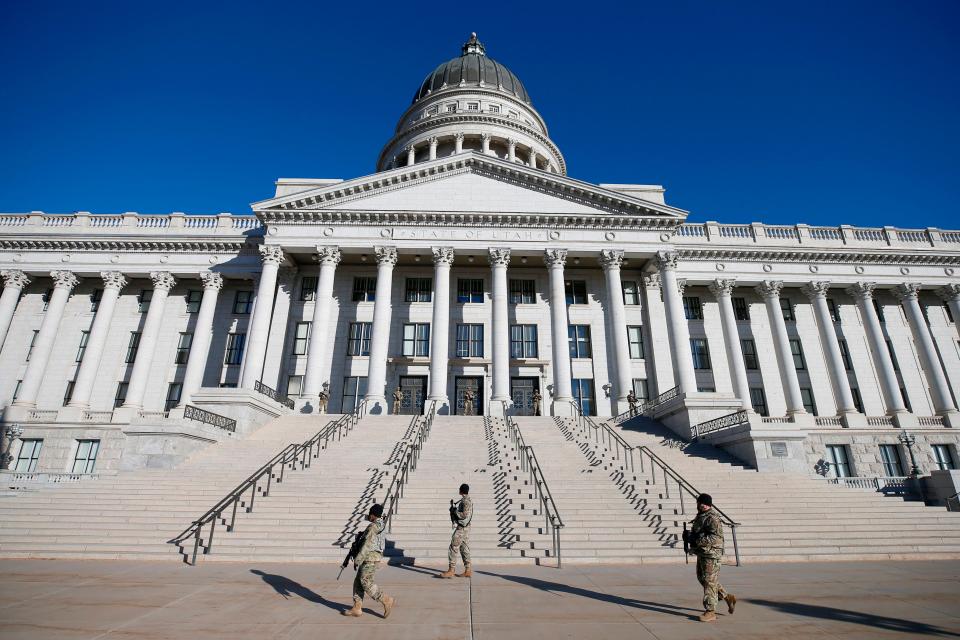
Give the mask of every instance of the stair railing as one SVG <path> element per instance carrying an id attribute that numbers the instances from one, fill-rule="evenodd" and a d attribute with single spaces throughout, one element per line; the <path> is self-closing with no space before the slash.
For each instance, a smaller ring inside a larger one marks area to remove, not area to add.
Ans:
<path id="1" fill-rule="evenodd" d="M 555 556 L 557 560 L 557 568 L 561 568 L 560 530 L 564 526 L 549 488 L 543 475 L 538 461 L 532 447 L 525 444 L 522 433 L 512 416 L 508 416 L 506 420 L 510 439 L 518 452 L 522 470 L 529 474 L 528 483 L 533 487 L 540 502 L 547 532 L 551 534 Z"/>
<path id="2" fill-rule="evenodd" d="M 744 409 L 739 411 L 700 423 L 691 427 L 691 440 L 695 441 L 707 435 L 726 429 L 735 427 L 749 422 L 748 412 Z"/>
<path id="3" fill-rule="evenodd" d="M 578 426 L 588 439 L 592 438 L 597 443 L 603 443 L 607 450 L 613 451 L 616 459 L 620 464 L 624 471 L 635 471 L 633 447 L 618 433 L 605 422 L 598 423 L 590 416 L 585 414 L 578 402 L 575 399 L 572 403 L 576 411 L 575 418 Z"/>
<path id="4" fill-rule="evenodd" d="M 435 401 L 431 401 L 426 407 L 425 414 L 416 418 L 417 425 L 411 437 L 406 440 L 399 456 L 395 473 L 388 487 L 382 503 L 384 507 L 384 518 L 387 524 L 387 532 L 392 531 L 392 516 L 398 513 L 400 500 L 403 496 L 404 488 L 409 480 L 410 474 L 416 470 L 417 464 L 425 442 L 431 431 L 436 412 Z"/>
<path id="5" fill-rule="evenodd" d="M 258 492 L 263 498 L 268 497 L 273 482 L 282 483 L 286 469 L 294 470 L 308 468 L 312 460 L 333 441 L 339 441 L 356 426 L 361 414 L 359 410 L 355 413 L 342 415 L 337 421 L 329 423 L 315 435 L 301 444 L 293 443 L 289 444 L 243 481 L 181 533 L 167 542 L 178 546 L 182 554 L 185 541 L 193 538 L 192 556 L 184 553 L 184 562 L 194 567 L 201 546 L 205 555 L 212 552 L 217 521 L 221 520 L 228 532 L 232 532 L 236 525 L 237 510 L 246 495 L 248 499 L 242 504 L 246 513 L 252 512 Z M 223 514 L 229 510 L 229 524 Z M 209 524 L 208 534 L 203 533 Z"/>
<path id="6" fill-rule="evenodd" d="M 294 401 L 284 394 L 262 383 L 261 381 L 257 380 L 254 385 L 254 390 L 257 392 L 262 394 L 284 406 L 292 410 L 295 406 Z"/>

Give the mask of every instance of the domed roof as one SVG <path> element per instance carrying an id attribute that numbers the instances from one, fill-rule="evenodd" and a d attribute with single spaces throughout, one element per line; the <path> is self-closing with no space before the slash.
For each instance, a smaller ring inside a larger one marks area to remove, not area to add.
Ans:
<path id="1" fill-rule="evenodd" d="M 526 90 L 521 82 L 508 68 L 485 55 L 485 48 L 477 39 L 476 33 L 472 33 L 470 39 L 462 46 L 462 55 L 440 65 L 424 79 L 414 98 L 414 103 L 440 89 L 465 86 L 490 88 L 509 94 L 527 103 L 531 102 Z"/>

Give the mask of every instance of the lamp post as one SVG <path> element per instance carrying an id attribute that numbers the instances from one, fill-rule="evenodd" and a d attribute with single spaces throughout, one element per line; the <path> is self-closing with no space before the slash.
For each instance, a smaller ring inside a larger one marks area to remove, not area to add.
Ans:
<path id="1" fill-rule="evenodd" d="M 899 442 L 907 448 L 911 464 L 910 476 L 916 477 L 920 474 L 919 467 L 918 469 L 913 451 L 913 447 L 915 443 L 915 437 L 907 431 L 903 431 L 898 437 Z"/>
<path id="2" fill-rule="evenodd" d="M 24 429 L 15 423 L 8 426 L 4 429 L 0 438 L 0 470 L 8 470 L 13 456 L 9 453 L 15 440 L 21 437 Z"/>

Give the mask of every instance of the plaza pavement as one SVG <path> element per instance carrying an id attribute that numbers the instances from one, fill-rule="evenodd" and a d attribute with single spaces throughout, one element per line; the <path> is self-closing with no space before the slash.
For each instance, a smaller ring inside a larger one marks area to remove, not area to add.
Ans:
<path id="1" fill-rule="evenodd" d="M 367 600 L 364 617 L 354 620 L 339 615 L 349 605 L 353 571 L 348 568 L 338 583 L 334 565 L 255 563 L 206 563 L 194 568 L 173 562 L 3 560 L 0 588 L 0 639 L 7 640 L 158 638 L 409 639 L 419 640 L 472 638 L 486 640 L 588 638 L 592 640 L 701 639 L 869 639 L 939 637 L 960 639 L 960 561 L 932 562 L 762 564 L 722 569 L 722 582 L 741 599 L 734 616 L 723 614 L 715 624 L 696 623 L 701 596 L 692 565 L 538 567 L 509 565 L 476 567 L 474 579 L 437 580 L 435 569 L 416 567 L 382 567 L 377 579 L 386 592 L 398 597 L 398 606 L 388 621 L 380 617 L 380 606 Z"/>

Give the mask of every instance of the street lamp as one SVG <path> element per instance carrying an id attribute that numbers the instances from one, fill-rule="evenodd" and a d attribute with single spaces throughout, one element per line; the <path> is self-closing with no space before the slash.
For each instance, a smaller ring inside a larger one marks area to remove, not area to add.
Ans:
<path id="1" fill-rule="evenodd" d="M 15 440 L 21 437 L 23 433 L 23 429 L 15 423 L 8 426 L 4 429 L 0 438 L 0 469 L 5 470 L 9 469 L 10 462 L 13 460 L 12 455 L 9 453 Z"/>
<path id="2" fill-rule="evenodd" d="M 907 431 L 903 431 L 898 437 L 899 442 L 907 448 L 911 463 L 911 468 L 910 475 L 915 477 L 920 474 L 919 467 L 918 469 L 913 451 L 913 447 L 915 443 L 915 437 Z"/>

